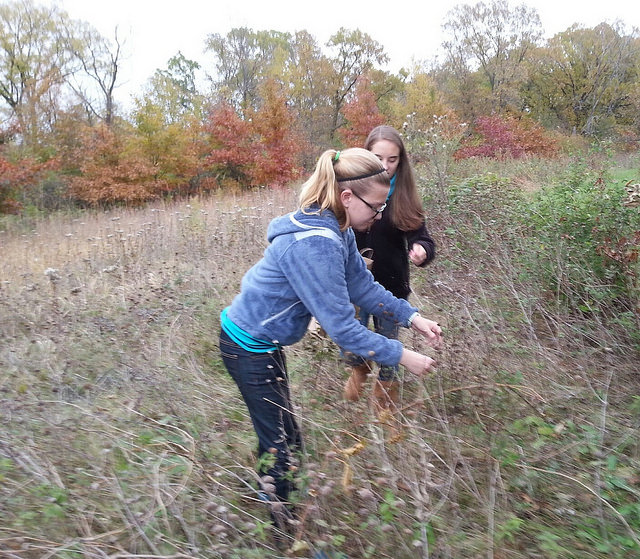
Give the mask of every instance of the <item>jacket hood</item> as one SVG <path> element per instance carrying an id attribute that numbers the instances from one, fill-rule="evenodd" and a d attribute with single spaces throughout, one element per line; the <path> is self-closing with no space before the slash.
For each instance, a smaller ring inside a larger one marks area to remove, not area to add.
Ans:
<path id="1" fill-rule="evenodd" d="M 337 219 L 331 210 L 323 210 L 320 214 L 319 210 L 311 208 L 314 213 L 304 213 L 300 210 L 273 219 L 268 226 L 267 234 L 267 238 L 270 243 L 277 237 L 290 234 L 303 235 L 308 232 L 318 232 L 318 230 L 330 231 L 334 233 L 339 237 L 341 234 Z"/>

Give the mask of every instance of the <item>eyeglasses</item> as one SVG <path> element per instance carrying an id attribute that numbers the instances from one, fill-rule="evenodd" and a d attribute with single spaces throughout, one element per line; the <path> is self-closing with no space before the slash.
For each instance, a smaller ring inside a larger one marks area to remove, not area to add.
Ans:
<path id="1" fill-rule="evenodd" d="M 387 203 L 382 204 L 382 205 L 378 210 L 360 196 L 354 191 L 350 191 L 359 199 L 369 208 L 374 212 L 376 216 L 382 213 L 385 209 L 387 205 Z"/>

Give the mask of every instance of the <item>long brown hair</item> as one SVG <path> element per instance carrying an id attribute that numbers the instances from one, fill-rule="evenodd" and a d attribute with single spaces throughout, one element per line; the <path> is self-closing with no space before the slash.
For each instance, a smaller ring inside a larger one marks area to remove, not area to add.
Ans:
<path id="1" fill-rule="evenodd" d="M 350 148 L 342 151 L 330 150 L 325 151 L 319 158 L 314 171 L 310 178 L 303 184 L 299 199 L 299 206 L 303 213 L 311 214 L 318 210 L 309 209 L 313 206 L 318 206 L 319 211 L 330 209 L 337 217 L 341 230 L 347 229 L 350 225 L 348 216 L 340 199 L 340 193 L 344 190 L 349 189 L 357 194 L 365 195 L 368 186 L 378 183 L 389 186 L 389 178 L 380 161 L 374 154 L 364 148 Z"/>
<path id="2" fill-rule="evenodd" d="M 370 151 L 376 142 L 387 139 L 399 148 L 399 162 L 396 172 L 395 186 L 392 198 L 392 203 L 387 211 L 391 210 L 391 221 L 395 227 L 403 231 L 416 230 L 424 224 L 424 212 L 422 202 L 417 187 L 414 174 L 401 136 L 393 127 L 386 125 L 380 125 L 371 130 L 364 144 L 364 148 Z"/>

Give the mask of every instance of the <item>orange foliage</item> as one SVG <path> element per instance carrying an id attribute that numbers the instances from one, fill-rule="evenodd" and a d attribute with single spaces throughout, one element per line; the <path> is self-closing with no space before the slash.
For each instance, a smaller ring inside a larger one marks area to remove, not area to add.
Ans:
<path id="1" fill-rule="evenodd" d="M 22 204 L 16 199 L 21 191 L 39 181 L 45 173 L 56 168 L 58 163 L 55 159 L 44 163 L 40 163 L 31 158 L 24 158 L 14 161 L 8 160 L 0 150 L 0 213 L 8 213 L 17 214 L 22 208 Z"/>
<path id="2" fill-rule="evenodd" d="M 253 160 L 251 142 L 251 123 L 241 118 L 230 104 L 220 102 L 210 113 L 207 121 L 204 126 L 204 130 L 208 134 L 211 150 L 209 154 L 205 156 L 203 161 L 205 165 L 221 171 L 222 178 L 228 177 L 241 183 L 248 182 L 248 174 L 250 166 Z"/>
<path id="3" fill-rule="evenodd" d="M 545 157 L 553 157 L 558 153 L 558 147 L 556 141 L 546 132 L 542 126 L 527 118 L 516 118 L 512 116 L 497 116 L 486 116 L 478 118 L 475 124 L 475 136 L 466 142 L 464 146 L 456 152 L 455 157 L 459 159 L 474 157 L 507 158 L 505 157 L 517 158 L 529 155 L 535 155 Z"/>
<path id="4" fill-rule="evenodd" d="M 137 204 L 157 197 L 167 190 L 167 182 L 157 177 L 157 168 L 134 148 L 128 149 L 121 137 L 117 136 L 111 128 L 106 126 L 97 126 L 85 130 L 80 145 L 76 150 L 75 158 L 79 163 L 80 176 L 71 178 L 70 194 L 77 199 L 92 205 L 123 202 Z"/>
<path id="5" fill-rule="evenodd" d="M 298 164 L 299 156 L 303 148 L 301 140 L 293 130 L 292 125 L 293 118 L 286 105 L 286 98 L 278 88 L 275 82 L 269 80 L 263 89 L 264 101 L 262 108 L 254 113 L 252 120 L 254 131 L 258 138 L 253 164 L 252 183 L 256 185 L 263 185 L 284 186 L 299 177 L 301 173 L 301 169 Z"/>
<path id="6" fill-rule="evenodd" d="M 230 182 L 246 186 L 259 186 L 266 185 L 278 187 L 284 186 L 299 177 L 301 172 L 298 161 L 304 145 L 293 130 L 293 119 L 286 106 L 286 100 L 275 83 L 269 81 L 263 90 L 263 104 L 261 108 L 248 114 L 248 118 L 242 119 L 229 104 L 220 103 L 210 114 L 204 129 L 209 134 L 211 151 L 204 159 L 205 165 L 210 166 L 218 173 L 217 182 L 222 185 Z"/>
<path id="7" fill-rule="evenodd" d="M 340 135 L 343 141 L 346 146 L 362 146 L 371 130 L 377 126 L 385 123 L 385 118 L 380 112 L 376 103 L 375 96 L 369 80 L 365 78 L 360 78 L 357 83 L 354 97 L 342 107 L 342 112 L 347 122 L 346 126 L 341 130 Z"/>

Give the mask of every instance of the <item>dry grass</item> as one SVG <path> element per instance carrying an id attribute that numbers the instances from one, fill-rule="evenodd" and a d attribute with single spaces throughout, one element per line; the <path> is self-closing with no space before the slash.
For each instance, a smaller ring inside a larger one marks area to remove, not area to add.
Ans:
<path id="1" fill-rule="evenodd" d="M 255 495 L 254 436 L 245 409 L 217 354 L 218 314 L 237 292 L 242 274 L 262 255 L 268 220 L 295 207 L 294 193 L 263 191 L 146 208 L 38 221 L 26 232 L 13 225 L 0 234 L 3 250 L 0 317 L 0 555 L 16 558 L 57 557 L 216 557 L 245 559 L 282 556 L 273 543 L 267 511 Z M 415 303 L 445 326 L 447 346 L 437 357 L 438 373 L 426 379 L 404 379 L 401 441 L 392 441 L 371 414 L 367 401 L 347 405 L 340 397 L 344 374 L 335 346 L 320 335 L 310 335 L 287 352 L 297 412 L 305 431 L 307 456 L 302 471 L 301 521 L 289 543 L 292 555 L 309 556 L 314 549 L 334 548 L 334 557 L 447 558 L 638 557 L 639 512 L 627 511 L 640 494 L 637 354 L 617 348 L 612 332 L 595 344 L 578 334 L 580 325 L 542 311 L 537 294 L 510 269 L 508 249 L 471 254 L 447 235 L 444 218 L 435 215 L 431 225 L 441 249 L 435 264 L 414 274 Z M 405 338 L 407 344 L 420 348 L 420 340 Z"/>

